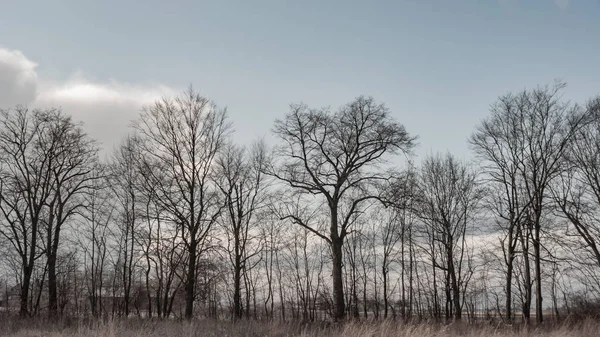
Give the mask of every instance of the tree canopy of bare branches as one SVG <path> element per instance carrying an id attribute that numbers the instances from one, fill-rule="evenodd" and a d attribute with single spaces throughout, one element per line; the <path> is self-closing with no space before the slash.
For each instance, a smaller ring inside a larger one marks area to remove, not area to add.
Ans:
<path id="1" fill-rule="evenodd" d="M 141 170 L 145 180 L 144 184 L 149 188 L 169 219 L 181 228 L 180 236 L 186 247 L 188 264 L 185 283 L 186 299 L 185 315 L 190 319 L 193 314 L 193 306 L 196 295 L 195 288 L 200 255 L 206 249 L 211 231 L 224 206 L 218 188 L 214 182 L 216 167 L 216 159 L 222 152 L 230 132 L 230 126 L 225 109 L 218 108 L 212 101 L 202 96 L 191 88 L 180 96 L 161 100 L 146 108 L 135 125 L 135 129 L 141 140 L 140 146 L 143 160 Z"/>
<path id="2" fill-rule="evenodd" d="M 71 217 L 83 206 L 81 194 L 92 187 L 93 171 L 97 162 L 97 148 L 94 143 L 71 118 L 54 109 L 30 111 L 22 106 L 14 109 L 2 110 L 0 116 L 0 150 L 1 154 L 0 199 L 0 207 L 3 217 L 0 233 L 10 242 L 20 256 L 22 265 L 21 300 L 20 312 L 22 316 L 30 315 L 28 300 L 31 278 L 36 260 L 43 254 L 47 256 L 49 303 L 50 313 L 55 315 L 58 309 L 57 294 L 56 263 L 62 226 Z M 38 242 L 40 234 L 44 236 L 42 241 Z"/>
<path id="3" fill-rule="evenodd" d="M 407 154 L 414 145 L 414 138 L 410 136 L 403 126 L 391 119 L 389 110 L 383 104 L 378 104 L 371 98 L 360 97 L 333 113 L 327 109 L 311 109 L 301 104 L 291 106 L 291 111 L 282 119 L 275 122 L 274 132 L 280 139 L 282 144 L 276 149 L 276 154 L 281 160 L 268 173 L 291 188 L 294 193 L 317 195 L 322 197 L 329 212 L 329 230 L 325 232 L 315 228 L 298 214 L 287 214 L 282 217 L 288 219 L 310 231 L 327 242 L 331 247 L 333 266 L 334 316 L 337 320 L 344 318 L 345 312 L 342 277 L 342 252 L 343 242 L 350 229 L 352 221 L 368 202 L 381 198 L 381 189 L 390 179 L 389 173 L 382 169 L 381 164 L 392 155 L 402 152 Z"/>

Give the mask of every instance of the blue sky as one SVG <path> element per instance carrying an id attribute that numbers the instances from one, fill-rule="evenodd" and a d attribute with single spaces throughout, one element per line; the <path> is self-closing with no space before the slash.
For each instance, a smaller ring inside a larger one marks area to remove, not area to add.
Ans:
<path id="1" fill-rule="evenodd" d="M 227 106 L 240 142 L 268 135 L 274 119 L 283 116 L 292 102 L 303 102 L 314 107 L 330 106 L 335 108 L 364 93 L 388 105 L 394 117 L 419 137 L 418 155 L 448 150 L 464 158 L 470 157 L 466 140 L 479 120 L 487 115 L 489 106 L 499 95 L 540 84 L 551 84 L 556 77 L 568 82 L 565 98 L 581 102 L 600 92 L 600 0 L 378 1 L 143 1 L 0 1 L 0 67 L 0 91 L 17 94 L 0 94 L 0 107 L 20 103 L 32 105 L 58 105 L 85 122 L 90 134 L 102 140 L 106 147 L 112 147 L 125 134 L 128 121 L 135 118 L 141 106 L 159 95 L 176 93 L 190 84 L 221 105 Z M 22 97 L 23 102 L 14 102 L 15 97 Z"/>

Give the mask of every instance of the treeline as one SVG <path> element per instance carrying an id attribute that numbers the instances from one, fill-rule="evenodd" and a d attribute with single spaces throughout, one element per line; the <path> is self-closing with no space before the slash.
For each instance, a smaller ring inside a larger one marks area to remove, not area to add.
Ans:
<path id="1" fill-rule="evenodd" d="M 431 155 L 416 162 L 413 152 L 418 139 L 395 120 L 386 106 L 362 96 L 336 110 L 316 109 L 297 103 L 272 127 L 278 143 L 234 144 L 228 112 L 190 88 L 179 96 L 162 99 L 143 109 L 127 138 L 105 159 L 101 159 L 99 146 L 71 117 L 57 109 L 29 109 L 19 106 L 0 111 L 0 191 L 1 311 L 17 311 L 24 317 L 39 315 L 182 317 L 206 316 L 231 319 L 340 320 L 350 317 L 496 320 L 542 321 L 547 314 L 558 318 L 600 298 L 600 97 L 577 104 L 562 99 L 563 82 L 500 96 L 468 139 L 476 160 L 465 161 L 449 153 Z"/>

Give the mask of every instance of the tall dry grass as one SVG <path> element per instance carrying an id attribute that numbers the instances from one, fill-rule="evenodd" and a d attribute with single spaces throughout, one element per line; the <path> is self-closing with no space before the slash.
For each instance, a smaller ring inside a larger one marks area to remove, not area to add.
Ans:
<path id="1" fill-rule="evenodd" d="M 468 337 L 491 336 L 521 337 L 530 336 L 568 337 L 580 336 L 585 337 L 600 336 L 600 322 L 589 320 L 577 323 L 550 324 L 540 327 L 526 329 L 522 327 L 456 324 L 445 325 L 431 323 L 405 324 L 395 321 L 365 322 L 358 321 L 335 325 L 323 323 L 302 324 L 296 323 L 249 321 L 233 322 L 212 320 L 196 320 L 189 322 L 174 321 L 140 320 L 136 319 L 100 321 L 84 320 L 69 320 L 49 321 L 40 319 L 24 320 L 13 317 L 2 317 L 0 321 L 0 336 L 31 337 L 152 337 L 166 336 L 185 337 L 191 336 L 202 337 L 222 336 L 227 337 L 285 337 L 289 336 L 310 337 L 362 336 L 377 337 L 421 337 L 464 336 Z"/>

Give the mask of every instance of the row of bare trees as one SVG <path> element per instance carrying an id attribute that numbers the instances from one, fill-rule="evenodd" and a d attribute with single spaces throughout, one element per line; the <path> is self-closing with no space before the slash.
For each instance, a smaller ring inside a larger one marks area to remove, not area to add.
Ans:
<path id="1" fill-rule="evenodd" d="M 87 137 L 80 127 L 67 116 L 54 109 L 30 112 L 21 107 L 11 110 L 3 110 L 0 115 L 0 154 L 1 158 L 0 183 L 0 209 L 2 213 L 2 225 L 0 232 L 17 260 L 16 265 L 20 270 L 16 276 L 20 287 L 20 311 L 22 316 L 31 313 L 28 306 L 32 278 L 37 262 L 43 255 L 46 259 L 41 282 L 47 281 L 48 301 L 48 309 L 51 315 L 56 315 L 58 311 L 58 279 L 57 262 L 64 224 L 73 218 L 84 205 L 78 197 L 93 189 L 95 176 L 91 173 L 97 168 L 97 148 L 94 142 Z"/>
<path id="2" fill-rule="evenodd" d="M 518 290 L 524 294 L 521 303 L 523 318 L 529 321 L 534 287 L 536 306 L 536 321 L 543 322 L 543 306 L 542 261 L 548 257 L 560 259 L 562 254 L 552 252 L 554 234 L 561 234 L 564 228 L 554 229 L 552 223 L 560 222 L 560 218 L 571 214 L 570 207 L 583 208 L 593 207 L 592 213 L 597 213 L 598 209 L 575 198 L 570 192 L 570 183 L 583 178 L 598 167 L 599 157 L 595 156 L 581 157 L 582 152 L 597 151 L 599 143 L 591 140 L 598 137 L 598 121 L 600 105 L 594 99 L 585 107 L 563 101 L 559 95 L 565 84 L 558 83 L 551 87 L 542 87 L 532 90 L 503 96 L 491 107 L 491 116 L 484 120 L 471 137 L 470 142 L 481 161 L 490 190 L 488 205 L 495 218 L 501 237 L 501 251 L 505 266 L 506 318 L 511 320 L 514 265 L 518 256 L 522 257 L 523 271 L 523 283 Z M 580 235 L 586 250 L 593 249 L 595 241 Z M 593 189 L 592 181 L 583 182 L 587 189 Z M 561 224 L 568 227 L 571 220 Z M 584 159 L 577 162 L 573 160 L 578 157 Z M 590 230 L 595 226 L 589 222 Z"/>
<path id="3" fill-rule="evenodd" d="M 334 111 L 296 104 L 274 125 L 273 132 L 279 141 L 270 148 L 260 140 L 247 147 L 234 144 L 227 111 L 191 89 L 176 98 L 165 98 L 144 109 L 126 140 L 105 160 L 99 159 L 99 148 L 70 117 L 55 109 L 29 111 L 24 106 L 3 110 L 0 116 L 0 235 L 4 292 L 0 299 L 0 306 L 9 310 L 18 305 L 20 316 L 77 314 L 162 317 L 203 315 L 213 317 L 319 320 L 350 317 L 397 318 L 476 319 L 530 320 L 532 306 L 539 324 L 550 307 L 555 317 L 569 311 L 576 296 L 600 297 L 600 98 L 579 106 L 562 99 L 563 82 L 499 97 L 468 140 L 477 158 L 468 162 L 448 153 L 427 156 L 416 166 L 412 153 L 417 141 L 393 116 L 386 106 L 362 96 Z"/>

